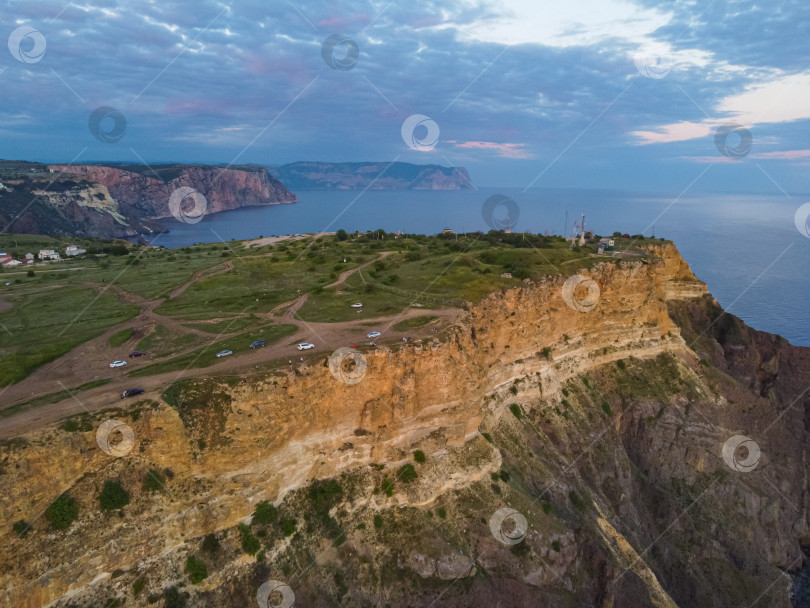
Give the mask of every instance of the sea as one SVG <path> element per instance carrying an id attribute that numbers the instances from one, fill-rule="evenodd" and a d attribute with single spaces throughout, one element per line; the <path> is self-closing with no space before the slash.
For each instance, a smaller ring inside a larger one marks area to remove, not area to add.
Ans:
<path id="1" fill-rule="evenodd" d="M 570 235 L 585 212 L 585 228 L 603 236 L 617 232 L 669 238 L 725 310 L 743 319 L 751 327 L 783 336 L 795 345 L 810 346 L 810 271 L 810 239 L 800 232 L 794 219 L 798 209 L 810 200 L 810 195 L 710 194 L 666 195 L 668 194 L 584 189 L 529 189 L 493 188 L 461 191 L 297 190 L 297 204 L 245 208 L 208 215 L 196 224 L 165 220 L 170 232 L 146 238 L 153 244 L 173 248 L 194 244 L 343 229 L 347 231 L 380 229 L 390 232 L 437 234 L 447 227 L 457 232 L 485 231 L 508 222 L 513 231 Z M 486 217 L 486 201 L 495 195 L 514 201 L 496 205 L 493 217 Z"/>

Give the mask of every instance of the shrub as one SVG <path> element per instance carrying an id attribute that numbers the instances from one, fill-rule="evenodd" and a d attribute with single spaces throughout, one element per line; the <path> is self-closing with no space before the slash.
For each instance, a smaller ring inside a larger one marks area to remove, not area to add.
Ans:
<path id="1" fill-rule="evenodd" d="M 446 509 L 442 507 L 441 507 L 437 509 L 437 513 L 440 518 L 445 519 L 447 515 Z"/>
<path id="2" fill-rule="evenodd" d="M 134 581 L 132 585 L 133 591 L 133 596 L 137 598 L 145 587 L 146 583 L 145 578 L 141 577 Z"/>
<path id="3" fill-rule="evenodd" d="M 62 494 L 48 506 L 45 512 L 46 517 L 54 528 L 59 529 L 67 529 L 78 516 L 78 504 L 70 497 L 66 494 Z"/>
<path id="4" fill-rule="evenodd" d="M 552 549 L 556 552 L 560 552 L 561 548 L 560 542 L 558 540 L 554 540 L 551 544 Z"/>
<path id="5" fill-rule="evenodd" d="M 144 491 L 159 491 L 164 488 L 165 480 L 159 471 L 155 470 L 149 470 L 144 478 L 143 487 Z"/>
<path id="6" fill-rule="evenodd" d="M 262 501 L 256 505 L 251 524 L 265 525 L 273 523 L 277 517 L 277 511 L 273 504 L 266 501 Z"/>
<path id="7" fill-rule="evenodd" d="M 509 392 L 514 395 L 517 395 L 518 391 L 517 387 L 514 385 L 513 385 L 509 388 Z"/>
<path id="8" fill-rule="evenodd" d="M 589 505 L 587 500 L 583 497 L 578 494 L 574 489 L 569 492 L 569 498 L 576 509 L 581 510 L 585 510 Z"/>
<path id="9" fill-rule="evenodd" d="M 553 505 L 549 502 L 544 501 L 542 504 L 542 509 L 545 514 L 551 514 L 553 511 Z"/>
<path id="10" fill-rule="evenodd" d="M 512 403 L 514 404 L 510 404 L 509 409 L 518 420 L 522 419 L 522 415 L 523 415 L 522 411 L 519 405 Z"/>
<path id="11" fill-rule="evenodd" d="M 378 529 L 382 528 L 383 524 L 383 519 L 381 515 L 379 514 L 375 514 L 373 519 L 374 527 Z"/>
<path id="12" fill-rule="evenodd" d="M 195 585 L 201 582 L 208 577 L 207 568 L 205 562 L 193 555 L 188 555 L 184 571 L 189 577 L 191 583 Z"/>
<path id="13" fill-rule="evenodd" d="M 29 277 L 33 277 L 35 276 L 35 272 L 32 270 L 28 270 L 27 272 L 27 276 Z"/>
<path id="14" fill-rule="evenodd" d="M 421 450 L 416 450 L 413 455 L 414 457 L 415 462 L 420 463 L 420 464 L 425 462 L 426 461 L 426 457 L 423 451 Z"/>
<path id="15" fill-rule="evenodd" d="M 612 416 L 612 411 L 607 401 L 603 400 L 601 404 L 601 406 L 606 415 L 611 416 Z"/>
<path id="16" fill-rule="evenodd" d="M 164 604 L 165 608 L 186 608 L 187 602 L 185 595 L 180 592 L 176 587 L 171 587 L 163 591 Z"/>
<path id="17" fill-rule="evenodd" d="M 202 545 L 202 550 L 208 553 L 214 553 L 218 551 L 220 547 L 220 542 L 215 534 L 209 534 L 205 536 Z"/>
<path id="18" fill-rule="evenodd" d="M 240 523 L 238 527 L 241 537 L 241 545 L 244 552 L 250 555 L 253 555 L 257 553 L 261 547 L 260 542 L 257 537 L 252 534 L 249 527 L 243 523 Z"/>
<path id="19" fill-rule="evenodd" d="M 510 474 L 505 470 L 501 469 L 499 473 L 499 477 L 503 482 L 508 483 L 510 480 Z"/>
<path id="20" fill-rule="evenodd" d="M 622 359 L 618 360 L 616 362 L 617 367 L 621 370 L 625 370 L 626 368 L 626 364 L 624 360 Z"/>
<path id="21" fill-rule="evenodd" d="M 24 520 L 19 520 L 13 524 L 13 530 L 19 538 L 25 538 L 30 529 L 30 525 Z"/>
<path id="22" fill-rule="evenodd" d="M 119 509 L 130 503 L 129 495 L 119 482 L 109 480 L 105 482 L 99 497 L 100 506 L 102 510 L 107 511 Z"/>
<path id="23" fill-rule="evenodd" d="M 381 489 L 387 497 L 391 497 L 393 495 L 394 485 L 394 481 L 386 477 L 381 483 Z"/>
<path id="24" fill-rule="evenodd" d="M 293 518 L 282 518 L 279 523 L 280 526 L 285 536 L 291 536 L 296 531 L 297 525 L 297 521 Z"/>
<path id="25" fill-rule="evenodd" d="M 411 464 L 406 464 L 399 469 L 397 473 L 397 479 L 404 483 L 409 483 L 417 479 L 418 475 L 413 465 Z"/>
<path id="26" fill-rule="evenodd" d="M 485 432 L 480 433 L 482 434 L 486 441 L 490 442 L 488 443 L 494 443 L 490 434 Z"/>

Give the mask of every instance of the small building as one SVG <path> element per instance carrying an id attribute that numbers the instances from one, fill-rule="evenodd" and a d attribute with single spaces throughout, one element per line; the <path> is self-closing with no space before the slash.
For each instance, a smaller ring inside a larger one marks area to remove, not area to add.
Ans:
<path id="1" fill-rule="evenodd" d="M 32 253 L 26 253 L 25 255 L 25 259 L 30 261 L 34 261 L 35 259 L 35 255 Z"/>
<path id="2" fill-rule="evenodd" d="M 86 250 L 76 245 L 70 245 L 66 247 L 65 252 L 66 256 L 70 257 L 80 255 L 86 253 Z"/>
<path id="3" fill-rule="evenodd" d="M 450 228 L 445 228 L 442 230 L 442 234 L 455 234 L 455 232 Z"/>
<path id="4" fill-rule="evenodd" d="M 56 261 L 61 260 L 61 255 L 52 249 L 44 249 L 40 250 L 38 256 L 40 260 L 52 260 Z"/>
<path id="5" fill-rule="evenodd" d="M 0 265 L 5 265 L 12 260 L 12 256 L 9 254 L 4 252 L 0 252 Z"/>
<path id="6" fill-rule="evenodd" d="M 11 259 L 8 261 L 3 263 L 3 265 L 8 267 L 13 266 L 21 265 L 23 263 L 18 260 Z"/>

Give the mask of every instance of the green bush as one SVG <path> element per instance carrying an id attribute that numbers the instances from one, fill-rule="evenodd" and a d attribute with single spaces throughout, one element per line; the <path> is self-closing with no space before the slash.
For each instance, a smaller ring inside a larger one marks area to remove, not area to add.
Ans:
<path id="1" fill-rule="evenodd" d="M 382 480 L 381 485 L 381 489 L 387 497 L 392 497 L 395 484 L 394 485 L 394 481 L 387 477 Z"/>
<path id="2" fill-rule="evenodd" d="M 381 515 L 379 514 L 375 514 L 373 519 L 374 527 L 378 529 L 382 528 L 383 524 L 383 519 Z"/>
<path id="3" fill-rule="evenodd" d="M 187 600 L 185 594 L 181 593 L 175 586 L 167 589 L 163 591 L 164 605 L 165 608 L 186 608 L 187 604 Z"/>
<path id="4" fill-rule="evenodd" d="M 612 416 L 612 411 L 607 401 L 603 400 L 601 404 L 601 406 L 606 415 L 611 416 Z"/>
<path id="5" fill-rule="evenodd" d="M 100 508 L 105 511 L 120 509 L 129 503 L 130 499 L 129 495 L 119 482 L 107 480 L 105 483 L 99 496 Z"/>
<path id="6" fill-rule="evenodd" d="M 574 506 L 576 508 L 581 511 L 587 509 L 589 505 L 587 499 L 578 494 L 574 489 L 569 492 L 569 498 Z"/>
<path id="7" fill-rule="evenodd" d="M 262 501 L 257 504 L 253 515 L 251 523 L 259 525 L 267 525 L 273 523 L 277 517 L 277 511 L 273 504 L 266 501 Z"/>
<path id="8" fill-rule="evenodd" d="M 165 479 L 158 470 L 149 470 L 144 479 L 143 488 L 146 491 L 159 491 L 164 489 Z"/>
<path id="9" fill-rule="evenodd" d="M 544 347 L 541 351 L 543 356 L 550 361 L 551 357 L 551 348 L 549 347 Z"/>
<path id="10" fill-rule="evenodd" d="M 413 455 L 415 462 L 420 463 L 420 464 L 425 462 L 426 461 L 426 457 L 423 451 L 421 450 L 416 450 Z"/>
<path id="11" fill-rule="evenodd" d="M 261 547 L 260 542 L 257 537 L 253 535 L 248 526 L 241 522 L 238 527 L 241 538 L 241 545 L 244 552 L 250 555 L 253 555 L 257 553 Z"/>
<path id="12" fill-rule="evenodd" d="M 523 415 L 522 411 L 519 405 L 512 403 L 514 404 L 510 404 L 509 409 L 518 420 L 522 419 L 522 415 Z"/>
<path id="13" fill-rule="evenodd" d="M 55 529 L 68 529 L 78 516 L 78 504 L 70 497 L 66 494 L 62 494 L 48 506 L 45 512 L 45 516 Z"/>
<path id="14" fill-rule="evenodd" d="M 558 540 L 554 540 L 551 544 L 552 548 L 555 552 L 560 552 L 561 548 L 560 542 Z"/>
<path id="15" fill-rule="evenodd" d="M 218 551 L 220 547 L 220 542 L 215 534 L 207 534 L 204 539 L 202 546 L 202 550 L 208 553 L 214 553 Z"/>
<path id="16" fill-rule="evenodd" d="M 441 507 L 437 509 L 438 516 L 443 519 L 445 519 L 447 515 L 446 509 L 442 507 Z"/>
<path id="17" fill-rule="evenodd" d="M 27 535 L 30 530 L 30 525 L 24 520 L 19 520 L 13 524 L 13 530 L 19 538 L 23 538 Z"/>
<path id="18" fill-rule="evenodd" d="M 133 596 L 137 598 L 145 587 L 146 581 L 144 577 L 140 577 L 134 581 L 132 585 L 133 591 Z"/>
<path id="19" fill-rule="evenodd" d="M 625 370 L 626 368 L 626 364 L 624 360 L 622 359 L 618 360 L 616 362 L 617 367 L 621 370 Z"/>
<path id="20" fill-rule="evenodd" d="M 411 464 L 406 464 L 399 469 L 397 473 L 397 479 L 404 483 L 409 483 L 417 479 L 418 475 L 413 465 Z"/>
<path id="21" fill-rule="evenodd" d="M 288 517 L 280 519 L 279 524 L 285 536 L 291 536 L 296 530 L 297 526 L 297 522 L 294 518 Z"/>
<path id="22" fill-rule="evenodd" d="M 195 585 L 201 582 L 208 577 L 207 568 L 205 562 L 193 555 L 188 555 L 184 571 L 189 577 L 191 583 Z"/>
<path id="23" fill-rule="evenodd" d="M 510 477 L 509 473 L 505 470 L 501 469 L 499 473 L 499 477 L 503 482 L 507 483 L 510 481 Z"/>

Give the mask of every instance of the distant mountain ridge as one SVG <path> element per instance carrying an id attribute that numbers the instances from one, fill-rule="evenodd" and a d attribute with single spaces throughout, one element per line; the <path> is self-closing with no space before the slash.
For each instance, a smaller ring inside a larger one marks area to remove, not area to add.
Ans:
<path id="1" fill-rule="evenodd" d="M 5 232 L 57 235 L 83 235 L 103 238 L 126 237 L 168 230 L 160 219 L 173 217 L 168 203 L 172 193 L 183 187 L 194 189 L 205 197 L 204 214 L 210 214 L 243 207 L 296 203 L 298 198 L 261 166 L 234 167 L 204 165 L 172 164 L 148 166 L 117 163 L 93 163 L 73 165 L 0 161 L 0 222 Z"/>
<path id="2" fill-rule="evenodd" d="M 359 189 L 392 190 L 465 190 L 474 188 L 467 170 L 462 167 L 446 167 L 438 165 L 419 165 L 402 162 L 349 162 L 341 163 L 310 161 L 300 161 L 280 166 L 267 168 L 271 174 L 291 189 Z"/>

